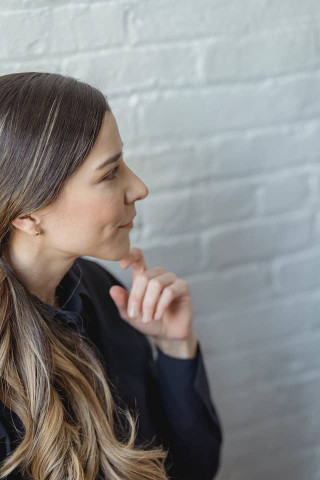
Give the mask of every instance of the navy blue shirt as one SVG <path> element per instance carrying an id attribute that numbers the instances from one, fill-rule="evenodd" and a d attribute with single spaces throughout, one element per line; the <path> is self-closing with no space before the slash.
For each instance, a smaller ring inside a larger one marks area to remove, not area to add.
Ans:
<path id="1" fill-rule="evenodd" d="M 139 414 L 138 418 L 136 446 L 150 440 L 156 445 L 162 444 L 169 452 L 166 462 L 167 472 L 171 480 L 213 480 L 219 468 L 222 444 L 223 440 L 221 423 L 212 400 L 200 344 L 198 343 L 196 358 L 182 359 L 168 356 L 157 347 L 155 357 L 148 338 L 121 318 L 117 308 L 109 293 L 111 285 L 125 286 L 105 268 L 93 261 L 79 257 L 58 285 L 56 292 L 61 307 L 57 308 L 38 300 L 40 305 L 57 321 L 76 331 L 91 342 L 96 348 L 108 377 L 116 387 L 113 393 L 115 401 L 121 407 L 127 406 Z M 23 426 L 19 421 L 18 417 L 0 402 L 0 460 L 10 453 L 20 440 L 18 430 L 24 432 Z M 21 479 L 19 472 L 15 472 L 8 480 Z"/>

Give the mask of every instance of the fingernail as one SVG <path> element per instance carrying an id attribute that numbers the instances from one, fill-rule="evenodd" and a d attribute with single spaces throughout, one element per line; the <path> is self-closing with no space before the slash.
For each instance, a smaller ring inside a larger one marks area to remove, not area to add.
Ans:
<path id="1" fill-rule="evenodd" d="M 147 314 L 143 314 L 142 320 L 145 324 L 146 323 L 149 321 L 149 318 Z"/>

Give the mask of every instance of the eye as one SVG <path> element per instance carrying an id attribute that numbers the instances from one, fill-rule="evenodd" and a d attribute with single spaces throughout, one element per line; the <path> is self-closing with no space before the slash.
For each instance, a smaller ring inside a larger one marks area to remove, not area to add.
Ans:
<path id="1" fill-rule="evenodd" d="M 119 165 L 116 167 L 115 167 L 109 175 L 103 178 L 102 177 L 102 181 L 110 181 L 114 179 L 115 177 L 116 179 L 116 175 L 119 169 Z"/>

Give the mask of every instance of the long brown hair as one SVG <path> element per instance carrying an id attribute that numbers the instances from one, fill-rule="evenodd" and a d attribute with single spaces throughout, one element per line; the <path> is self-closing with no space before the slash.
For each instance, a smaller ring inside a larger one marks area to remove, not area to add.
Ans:
<path id="1" fill-rule="evenodd" d="M 147 448 L 147 443 L 139 448 L 135 444 L 137 418 L 126 408 L 117 407 L 112 397 L 112 385 L 107 378 L 98 354 L 90 342 L 52 319 L 1 254 L 4 245 L 9 245 L 13 226 L 11 222 L 17 217 L 27 215 L 48 205 L 56 199 L 63 184 L 83 162 L 91 150 L 98 135 L 105 112 L 110 110 L 106 98 L 100 91 L 86 83 L 60 74 L 40 72 L 23 72 L 0 76 L 0 350 L 0 401 L 18 416 L 25 430 L 20 442 L 11 455 L 0 466 L 0 480 L 16 469 L 35 480 L 97 480 L 139 480 L 144 479 L 167 480 L 164 464 L 168 452 L 161 447 Z M 120 436 L 117 432 L 122 418 L 127 421 L 130 433 Z"/>

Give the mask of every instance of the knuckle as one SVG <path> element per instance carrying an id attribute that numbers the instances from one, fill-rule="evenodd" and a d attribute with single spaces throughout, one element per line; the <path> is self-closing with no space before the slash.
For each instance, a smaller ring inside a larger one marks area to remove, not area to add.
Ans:
<path id="1" fill-rule="evenodd" d="M 143 272 L 138 274 L 137 273 L 136 280 L 140 283 L 146 283 L 148 282 L 148 278 L 146 274 Z"/>
<path id="2" fill-rule="evenodd" d="M 161 271 L 161 272 L 165 272 L 166 271 L 162 266 L 159 266 L 155 267 L 155 269 Z"/>
<path id="3" fill-rule="evenodd" d="M 171 286 L 167 286 L 164 290 L 165 290 L 166 296 L 170 298 L 171 297 L 173 296 L 174 292 L 173 288 Z"/>
<path id="4" fill-rule="evenodd" d="M 161 285 L 161 281 L 156 278 L 152 278 L 149 283 L 152 288 L 161 289 L 162 283 Z"/>

